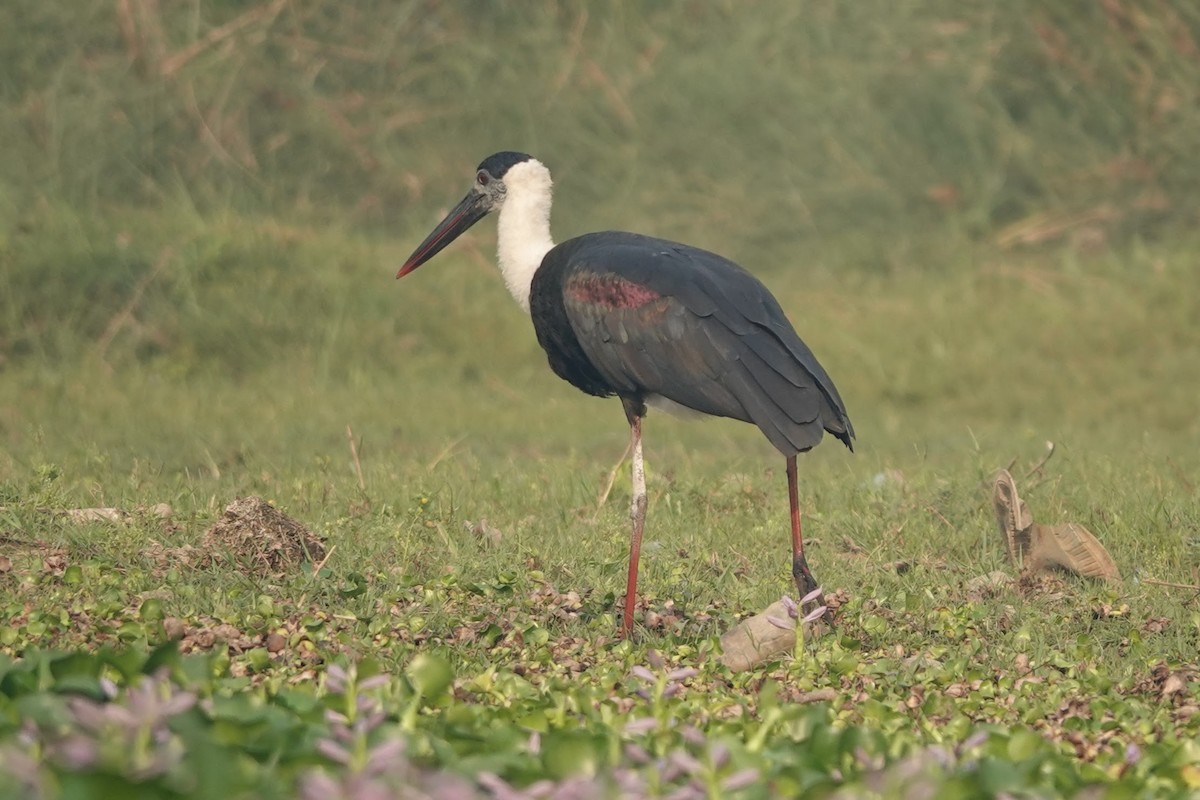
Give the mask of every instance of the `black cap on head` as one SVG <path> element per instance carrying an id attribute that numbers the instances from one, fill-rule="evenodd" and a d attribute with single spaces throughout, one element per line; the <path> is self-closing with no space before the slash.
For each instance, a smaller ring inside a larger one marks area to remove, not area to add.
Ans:
<path id="1" fill-rule="evenodd" d="M 525 153 L 512 151 L 502 151 L 489 156 L 480 163 L 476 170 L 485 170 L 492 176 L 496 178 L 502 178 L 511 167 L 519 163 L 530 160 L 531 156 Z"/>

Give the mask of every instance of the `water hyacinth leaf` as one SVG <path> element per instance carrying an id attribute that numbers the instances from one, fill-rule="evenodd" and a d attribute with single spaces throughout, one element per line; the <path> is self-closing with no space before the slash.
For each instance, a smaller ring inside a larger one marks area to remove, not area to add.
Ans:
<path id="1" fill-rule="evenodd" d="M 405 674 L 414 690 L 427 700 L 436 699 L 449 687 L 454 678 L 453 670 L 449 662 L 444 657 L 429 653 L 421 653 L 414 657 L 405 670 Z"/>
<path id="2" fill-rule="evenodd" d="M 365 576 L 357 572 L 351 572 L 345 576 L 345 582 L 338 588 L 338 593 L 342 598 L 349 599 L 355 598 L 364 594 L 367 590 L 367 580 Z"/>
<path id="3" fill-rule="evenodd" d="M 1039 735 L 1031 730 L 1025 729 L 1019 729 L 1014 731 L 1008 742 L 1007 749 L 1007 755 L 1013 761 L 1021 761 L 1032 757 L 1038 752 L 1045 747 L 1045 740 Z"/>
<path id="4" fill-rule="evenodd" d="M 143 621 L 152 622 L 162 621 L 164 615 L 162 601 L 157 598 L 147 598 L 141 605 L 139 609 L 139 616 Z"/>
<path id="5" fill-rule="evenodd" d="M 1176 766 L 1200 766 L 1200 740 L 1193 738 L 1188 738 L 1180 743 L 1170 759 L 1170 763 Z"/>
<path id="6" fill-rule="evenodd" d="M 545 711 L 539 711 L 523 715 L 515 720 L 515 724 L 526 730 L 538 733 L 547 733 L 549 730 L 549 726 Z"/>
<path id="7" fill-rule="evenodd" d="M 123 642 L 129 643 L 147 639 L 147 630 L 144 624 L 140 622 L 127 621 L 119 626 L 116 633 L 118 638 Z"/>
<path id="8" fill-rule="evenodd" d="M 504 629 L 495 623 L 491 623 L 479 634 L 479 638 L 486 646 L 491 647 L 495 646 L 505 635 Z"/>
<path id="9" fill-rule="evenodd" d="M 550 638 L 550 632 L 546 629 L 535 625 L 526 629 L 523 633 L 526 642 L 533 647 L 539 647 L 546 644 Z"/>
<path id="10" fill-rule="evenodd" d="M 40 727 L 52 730 L 57 729 L 62 729 L 72 723 L 73 718 L 63 698 L 49 693 L 37 692 L 27 694 L 17 697 L 12 706 L 20 719 L 31 721 Z"/>
<path id="11" fill-rule="evenodd" d="M 995 796 L 1020 788 L 1024 783 L 1020 766 L 1002 759 L 986 759 L 978 765 L 978 777 L 981 789 L 989 796 Z"/>
<path id="12" fill-rule="evenodd" d="M 541 749 L 542 762 L 547 773 L 552 778 L 561 779 L 571 776 L 594 776 L 599 768 L 603 743 L 595 735 L 580 731 L 553 732 L 543 738 Z"/>
<path id="13" fill-rule="evenodd" d="M 367 655 L 356 663 L 356 673 L 360 688 L 362 688 L 364 682 L 382 675 L 384 672 L 383 666 L 378 659 Z"/>
<path id="14" fill-rule="evenodd" d="M 55 691 L 62 694 L 81 695 L 95 701 L 102 701 L 106 699 L 107 694 L 101 680 L 97 677 L 80 674 L 66 675 L 55 682 Z"/>
<path id="15" fill-rule="evenodd" d="M 104 666 L 103 661 L 91 654 L 81 652 L 54 656 L 48 663 L 49 671 L 55 680 L 56 685 L 64 679 L 84 677 L 91 678 L 98 678 Z"/>
<path id="16" fill-rule="evenodd" d="M 181 662 L 178 639 L 170 639 L 155 647 L 146 659 L 141 668 L 142 674 L 152 674 L 165 667 L 173 670 L 179 666 Z"/>
<path id="17" fill-rule="evenodd" d="M 268 669 L 272 665 L 272 660 L 268 651 L 264 648 L 252 648 L 246 654 L 246 658 L 249 668 L 255 672 L 262 672 Z"/>
<path id="18" fill-rule="evenodd" d="M 182 655 L 178 660 L 178 678 L 186 685 L 194 687 L 208 688 L 212 685 L 214 673 L 214 655 L 206 653 Z"/>
<path id="19" fill-rule="evenodd" d="M 11 667 L 5 671 L 0 679 L 0 692 L 10 697 L 15 697 L 38 690 L 38 675 L 31 662 L 26 662 Z"/>

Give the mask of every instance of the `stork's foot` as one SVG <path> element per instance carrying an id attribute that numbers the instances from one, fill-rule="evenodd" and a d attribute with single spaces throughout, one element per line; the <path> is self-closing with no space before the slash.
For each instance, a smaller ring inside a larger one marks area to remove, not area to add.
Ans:
<path id="1" fill-rule="evenodd" d="M 802 551 L 794 554 L 792 569 L 792 574 L 800 599 L 805 597 L 821 588 L 812 573 L 807 563 L 804 553 Z M 824 605 L 824 596 L 821 594 L 801 607 L 801 614 L 805 615 L 814 608 Z M 822 618 L 829 624 L 833 625 L 833 611 L 827 608 Z"/>
<path id="2" fill-rule="evenodd" d="M 794 554 L 792 568 L 792 574 L 800 599 L 820 588 L 810 570 L 803 552 Z"/>

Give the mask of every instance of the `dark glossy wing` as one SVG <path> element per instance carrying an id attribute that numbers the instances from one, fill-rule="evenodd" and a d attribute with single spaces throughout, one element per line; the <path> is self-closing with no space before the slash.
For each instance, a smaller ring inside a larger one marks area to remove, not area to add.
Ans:
<path id="1" fill-rule="evenodd" d="M 543 263 L 561 269 L 562 307 L 580 347 L 597 374 L 618 394 L 640 396 L 655 394 L 701 412 L 755 423 L 777 448 L 787 455 L 812 448 L 827 429 L 850 447 L 853 430 L 837 390 L 808 347 L 801 341 L 772 295 L 753 275 L 719 255 L 667 241 L 625 233 L 606 232 L 578 237 L 554 248 Z"/>

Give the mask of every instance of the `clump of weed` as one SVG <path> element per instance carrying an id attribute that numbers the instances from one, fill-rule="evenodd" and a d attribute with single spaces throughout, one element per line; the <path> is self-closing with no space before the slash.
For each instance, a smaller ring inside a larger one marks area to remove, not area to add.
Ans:
<path id="1" fill-rule="evenodd" d="M 275 508 L 259 497 L 251 496 L 237 499 L 227 506 L 222 516 L 206 533 L 203 540 L 204 549 L 215 554 L 225 554 L 232 563 L 247 573 L 262 576 L 276 575 L 297 567 L 304 562 L 319 562 L 325 557 L 324 545 L 307 527 Z"/>

